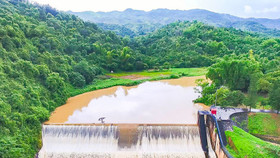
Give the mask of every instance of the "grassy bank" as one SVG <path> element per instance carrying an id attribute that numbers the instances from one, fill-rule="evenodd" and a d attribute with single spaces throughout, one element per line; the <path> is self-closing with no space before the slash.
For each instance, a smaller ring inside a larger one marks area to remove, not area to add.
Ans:
<path id="1" fill-rule="evenodd" d="M 232 155 L 237 158 L 245 158 L 243 157 L 252 158 L 262 157 L 265 158 L 278 158 L 280 155 L 280 147 L 267 142 L 260 139 L 246 132 L 239 128 L 234 126 L 234 128 L 233 126 L 234 131 L 226 131 L 226 135 L 229 143 L 231 138 L 232 142 L 227 145 L 227 148 Z"/>
<path id="2" fill-rule="evenodd" d="M 249 133 L 253 134 L 264 135 L 276 136 L 280 136 L 280 115 L 276 114 L 257 113 L 251 113 L 248 118 L 248 125 Z"/>
<path id="3" fill-rule="evenodd" d="M 155 70 L 148 71 L 150 70 L 138 72 L 124 72 L 110 73 L 106 74 L 113 77 L 120 77 L 132 75 L 136 75 L 140 76 L 147 77 L 155 78 L 163 76 L 177 75 L 190 76 L 201 76 L 206 74 L 207 70 L 207 68 L 174 68 L 170 69 L 163 70 L 159 71 Z"/>
<path id="4" fill-rule="evenodd" d="M 130 86 L 137 85 L 146 81 L 152 81 L 166 79 L 171 79 L 178 78 L 184 76 L 201 76 L 206 74 L 207 70 L 207 68 L 174 68 L 172 69 L 160 71 L 152 71 L 132 72 L 123 72 L 106 74 L 107 76 L 111 76 L 113 78 L 96 80 L 90 85 L 86 86 L 82 88 L 75 88 L 69 85 L 68 88 L 69 93 L 70 91 L 70 96 L 74 96 L 87 92 L 95 90 L 100 89 L 106 88 L 114 86 Z M 134 80 L 121 78 L 123 76 L 128 76 L 130 75 L 136 75 L 140 77 L 148 77 L 145 79 Z"/>

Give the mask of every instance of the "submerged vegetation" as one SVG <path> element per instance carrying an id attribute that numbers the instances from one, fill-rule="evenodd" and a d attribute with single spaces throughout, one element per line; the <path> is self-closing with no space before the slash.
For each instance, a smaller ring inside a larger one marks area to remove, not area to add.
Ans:
<path id="1" fill-rule="evenodd" d="M 146 36 L 136 37 L 132 39 L 119 37 L 112 32 L 107 32 L 99 28 L 95 24 L 83 21 L 75 16 L 60 12 L 48 6 L 42 6 L 35 4 L 30 4 L 20 0 L 0 0 L 0 141 L 0 157 L 33 157 L 41 146 L 40 134 L 41 130 L 41 123 L 47 120 L 51 112 L 57 107 L 65 103 L 68 97 L 88 91 L 118 85 L 134 85 L 144 81 L 185 76 L 201 75 L 205 74 L 205 69 L 172 69 L 176 68 L 205 67 L 215 64 L 209 69 L 207 76 L 212 80 L 213 84 L 201 82 L 203 89 L 203 99 L 199 100 L 208 104 L 213 103 L 213 97 L 217 89 L 219 89 L 218 104 L 224 104 L 224 99 L 233 101 L 230 105 L 242 104 L 243 100 L 250 105 L 254 105 L 256 94 L 269 95 L 269 101 L 265 102 L 270 104 L 274 107 L 279 107 L 279 79 L 279 71 L 280 39 L 271 39 L 247 32 L 232 29 L 212 27 L 198 22 L 178 22 L 170 24 Z M 128 79 L 105 78 L 104 74 L 110 75 L 114 77 L 129 75 L 126 71 L 143 71 L 135 74 L 151 78 L 133 81 Z M 148 69 L 159 70 L 165 70 L 162 72 L 149 72 Z M 248 97 L 244 96 L 243 92 L 248 92 Z M 112 71 L 121 73 L 107 74 Z M 221 90 L 219 86 L 226 86 Z M 277 90 L 272 88 L 278 86 Z M 245 98 L 237 100 L 235 98 Z"/>

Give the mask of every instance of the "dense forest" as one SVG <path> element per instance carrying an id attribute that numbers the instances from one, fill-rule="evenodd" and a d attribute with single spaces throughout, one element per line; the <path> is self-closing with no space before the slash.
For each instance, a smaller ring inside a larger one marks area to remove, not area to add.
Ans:
<path id="1" fill-rule="evenodd" d="M 207 105 L 211 105 L 215 103 L 219 106 L 231 106 L 235 107 L 239 105 L 243 105 L 250 106 L 250 108 L 255 108 L 258 106 L 263 108 L 266 106 L 270 109 L 271 107 L 279 112 L 280 108 L 280 87 L 279 89 L 280 81 L 280 60 L 279 56 L 274 59 L 270 60 L 266 57 L 261 57 L 258 55 L 254 55 L 251 49 L 248 54 L 242 55 L 228 55 L 224 57 L 210 67 L 206 76 L 208 78 L 213 82 L 211 83 L 201 80 L 197 82 L 202 88 L 202 97 L 197 99 L 196 102 L 204 103 Z"/>
<path id="2" fill-rule="evenodd" d="M 164 26 L 165 25 L 159 24 L 127 24 L 123 25 L 115 24 L 97 23 L 98 26 L 103 29 L 108 31 L 112 31 L 119 35 L 123 37 L 128 37 L 133 38 L 137 36 L 145 35 L 154 31 Z"/>
<path id="3" fill-rule="evenodd" d="M 111 71 L 127 71 L 149 69 L 160 69 L 174 67 L 198 67 L 214 65 L 210 68 L 207 75 L 215 84 L 204 83 L 203 96 L 202 102 L 209 104 L 213 103 L 213 95 L 221 85 L 227 86 L 230 93 L 248 92 L 253 95 L 258 94 L 268 95 L 272 104 L 276 104 L 278 89 L 271 90 L 271 85 L 278 87 L 280 82 L 274 78 L 279 77 L 279 70 L 280 40 L 261 36 L 256 34 L 228 28 L 218 28 L 198 22 L 178 22 L 172 23 L 148 35 L 132 38 L 118 36 L 114 33 L 102 30 L 95 24 L 81 20 L 76 16 L 60 12 L 50 7 L 27 3 L 16 0 L 0 0 L 0 135 L 0 157 L 34 157 L 41 145 L 40 135 L 41 129 L 41 123 L 47 120 L 51 112 L 57 107 L 64 103 L 69 96 L 69 89 L 92 84 L 97 79 L 102 78 L 102 74 Z M 230 81 L 220 74 L 227 75 L 231 71 L 235 76 Z M 234 85 L 235 80 L 241 80 L 240 85 Z M 207 88 L 211 90 L 209 98 L 206 92 Z M 254 86 L 258 86 L 258 92 L 254 91 Z M 234 66 L 241 69 L 232 70 Z M 241 78 L 238 73 L 242 74 Z"/>
<path id="4" fill-rule="evenodd" d="M 259 36 L 259 35 L 228 28 L 218 28 L 198 22 L 175 22 L 177 23 L 172 23 L 146 36 L 137 37 L 131 40 L 130 46 L 136 51 L 148 56 L 153 60 L 145 61 L 148 65 L 159 66 L 186 67 L 194 67 L 209 66 L 225 55 L 234 54 L 239 55 L 246 54 L 248 55 L 251 48 L 254 52 L 254 54 L 265 60 L 272 60 L 276 58 L 280 55 L 280 39 L 271 39 Z"/>
<path id="5" fill-rule="evenodd" d="M 17 1 L 6 1 L 1 0 L 0 5 L 0 95 L 0 157 L 33 157 L 40 146 L 40 140 L 41 122 L 47 120 L 51 111 L 65 102 L 68 96 L 67 87 L 82 87 L 87 84 L 89 84 L 95 79 L 106 69 L 131 70 L 136 61 L 141 59 L 143 55 L 136 55 L 130 48 L 126 46 L 126 41 L 120 38 L 111 32 L 106 32 L 98 28 L 95 24 L 83 21 L 75 16 L 59 12 L 47 6 L 34 5 Z"/>

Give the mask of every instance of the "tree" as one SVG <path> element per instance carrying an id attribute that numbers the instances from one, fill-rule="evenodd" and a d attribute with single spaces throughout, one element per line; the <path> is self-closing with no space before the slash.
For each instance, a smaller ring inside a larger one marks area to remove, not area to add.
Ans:
<path id="1" fill-rule="evenodd" d="M 203 95 L 194 101 L 197 103 L 203 103 L 207 105 L 209 105 L 214 104 L 215 100 L 215 96 L 214 93 L 216 92 L 217 88 L 215 84 L 212 84 L 207 81 L 203 79 L 198 79 L 197 81 L 196 79 L 196 84 L 200 87 L 201 87 L 202 90 L 196 89 L 197 91 L 198 92 L 202 94 Z"/>
<path id="2" fill-rule="evenodd" d="M 92 81 L 99 72 L 97 67 L 95 65 L 91 66 L 89 64 L 87 61 L 84 60 L 78 63 L 78 64 L 74 66 L 74 71 L 79 73 L 84 77 L 87 84 L 91 83 Z"/>
<path id="3" fill-rule="evenodd" d="M 39 76 L 38 76 L 41 81 L 45 81 L 48 76 L 50 73 L 50 71 L 47 65 L 43 64 L 45 65 L 38 65 L 37 68 L 39 72 Z"/>
<path id="4" fill-rule="evenodd" d="M 54 93 L 58 93 L 62 95 L 63 96 L 65 96 L 66 87 L 64 81 L 65 80 L 61 77 L 60 77 L 58 73 L 54 73 L 54 72 L 50 74 L 49 75 L 46 80 L 46 85 L 49 90 Z"/>
<path id="5" fill-rule="evenodd" d="M 249 87 L 250 83 L 250 78 L 252 74 L 260 72 L 259 64 L 260 65 L 257 61 L 250 59 L 246 58 L 242 58 L 235 56 L 228 56 L 230 57 L 226 57 L 217 63 L 211 66 L 206 76 L 212 80 L 215 84 L 219 86 L 223 85 L 228 87 L 232 90 L 238 90 L 247 91 Z"/>
<path id="6" fill-rule="evenodd" d="M 240 91 L 232 91 L 226 87 L 221 87 L 221 88 L 217 90 L 215 95 L 217 96 L 217 105 L 220 106 L 224 106 L 224 107 L 228 106 L 232 106 L 237 107 L 238 105 L 242 105 L 243 103 L 244 98 L 245 98 L 244 94 Z"/>
<path id="7" fill-rule="evenodd" d="M 72 85 L 74 85 L 76 87 L 84 87 L 86 83 L 84 76 L 83 77 L 80 73 L 76 72 L 71 72 L 69 75 L 69 79 Z"/>
<path id="8" fill-rule="evenodd" d="M 250 106 L 250 111 L 252 107 L 255 107 L 258 97 L 257 93 L 258 91 L 257 87 L 257 83 L 260 77 L 260 74 L 255 73 L 251 75 L 250 80 L 250 84 L 248 92 L 248 96 L 246 100 L 246 105 L 249 106 Z"/>
<path id="9" fill-rule="evenodd" d="M 245 97 L 243 93 L 242 92 L 237 90 L 238 91 L 231 91 L 227 98 L 226 99 L 229 105 L 232 106 L 237 107 L 238 105 L 242 105 L 244 101 Z"/>
<path id="10" fill-rule="evenodd" d="M 269 102 L 272 107 L 279 113 L 280 107 L 280 94 L 279 96 L 280 92 L 280 79 L 278 78 L 277 80 L 273 82 L 271 88 L 270 86 L 269 95 Z"/>
<path id="11" fill-rule="evenodd" d="M 128 47 L 124 47 L 122 51 L 121 51 L 119 56 L 120 64 L 120 68 L 127 71 L 128 70 L 132 70 L 132 64 L 128 61 L 131 59 L 131 55 L 130 54 L 132 50 Z"/>
<path id="12" fill-rule="evenodd" d="M 224 44 L 223 42 L 211 41 L 210 40 L 207 44 L 206 49 L 205 51 L 209 54 L 216 55 L 220 56 L 224 54 L 227 54 L 228 50 L 228 49 Z"/>
<path id="13" fill-rule="evenodd" d="M 226 87 L 222 87 L 218 89 L 215 94 L 216 98 L 216 105 L 219 106 L 229 106 L 228 101 L 227 99 L 230 93 L 230 90 Z"/>
<path id="14" fill-rule="evenodd" d="M 263 94 L 267 94 L 269 92 L 269 88 L 271 85 L 271 83 L 267 80 L 264 78 L 260 78 L 257 83 L 257 88 L 258 92 L 262 93 Z"/>

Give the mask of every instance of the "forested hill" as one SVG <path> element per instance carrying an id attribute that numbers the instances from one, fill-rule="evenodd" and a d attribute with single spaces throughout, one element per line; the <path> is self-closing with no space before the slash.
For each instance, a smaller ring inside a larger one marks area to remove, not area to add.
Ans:
<path id="1" fill-rule="evenodd" d="M 48 6 L 42 6 L 24 3 L 18 0 L 0 0 L 0 157 L 33 157 L 41 145 L 40 135 L 42 122 L 46 121 L 53 110 L 64 103 L 69 96 L 69 89 L 82 88 L 104 78 L 103 73 L 110 71 L 127 71 L 149 69 L 157 69 L 175 67 L 192 67 L 209 66 L 223 56 L 235 53 L 246 56 L 251 48 L 255 52 L 256 58 L 272 68 L 277 68 L 278 60 L 273 59 L 280 55 L 280 39 L 270 39 L 233 29 L 217 28 L 196 22 L 182 22 L 172 23 L 149 35 L 132 39 L 120 37 L 111 32 L 107 32 L 100 29 L 95 24 L 83 21 L 76 16 L 56 11 Z"/>
<path id="2" fill-rule="evenodd" d="M 229 28 L 231 27 L 242 30 L 251 31 L 273 36 L 280 36 L 280 19 L 250 18 L 242 18 L 234 16 L 227 14 L 222 14 L 200 9 L 186 10 L 180 10 L 158 9 L 147 12 L 139 10 L 128 9 L 124 11 L 100 12 L 93 12 L 89 11 L 85 12 L 73 12 L 69 11 L 68 13 L 76 15 L 87 21 L 98 23 L 101 27 L 105 29 L 114 31 L 121 35 L 127 35 L 132 37 L 136 35 L 142 35 L 152 31 L 165 25 L 173 22 L 180 21 L 192 21 L 196 20 L 207 24 L 219 27 L 225 27 Z"/>
<path id="3" fill-rule="evenodd" d="M 242 55 L 248 55 L 249 50 L 253 50 L 255 55 L 263 59 L 267 59 L 271 60 L 280 56 L 280 40 L 276 38 L 276 39 L 265 38 L 260 36 L 259 35 L 228 28 L 219 28 L 207 25 L 197 22 L 175 22 L 177 23 L 172 23 L 150 34 L 133 39 L 131 46 L 134 50 L 137 50 L 150 57 L 152 62 L 147 65 L 179 67 L 193 67 L 208 66 L 215 62 L 220 57 L 231 54 Z"/>
<path id="4" fill-rule="evenodd" d="M 113 33 L 102 31 L 95 24 L 83 21 L 75 16 L 59 12 L 47 6 L 36 6 L 16 0 L 7 1 L 5 0 L 0 0 L 0 157 L 9 157 L 13 158 L 22 157 L 34 157 L 41 143 L 40 139 L 41 123 L 47 120 L 51 111 L 52 111 L 58 106 L 64 104 L 68 96 L 67 87 L 82 87 L 93 82 L 105 69 L 132 70 L 134 63 L 142 57 L 135 55 L 129 47 L 126 47 L 126 42 Z"/>

